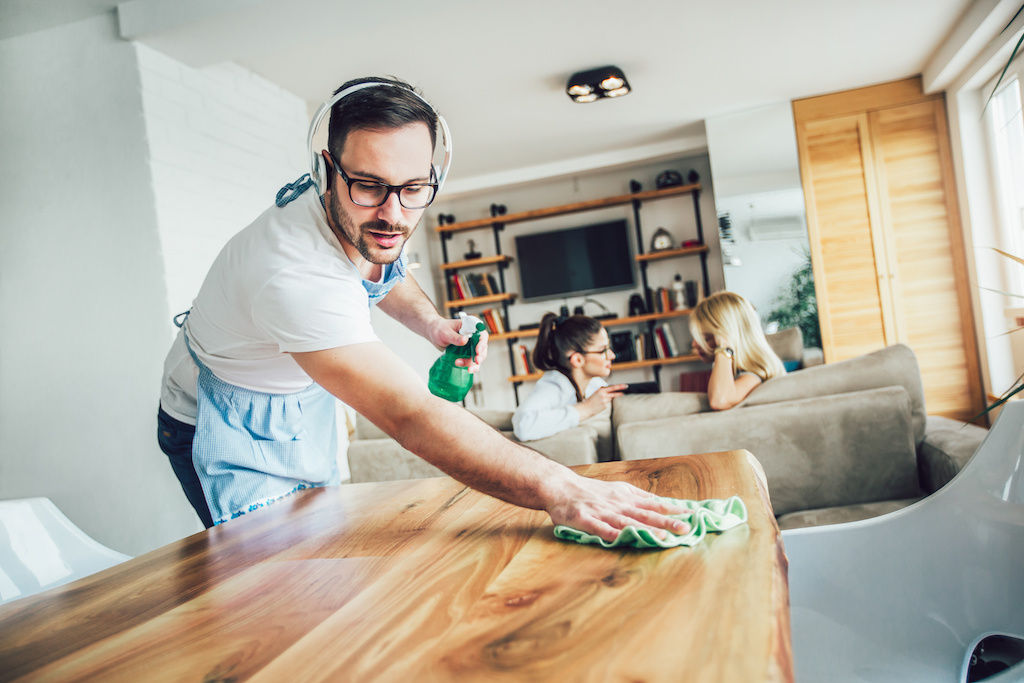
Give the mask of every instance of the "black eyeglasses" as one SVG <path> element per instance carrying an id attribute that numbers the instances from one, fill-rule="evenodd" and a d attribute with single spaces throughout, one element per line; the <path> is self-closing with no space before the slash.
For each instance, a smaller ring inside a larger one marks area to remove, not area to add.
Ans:
<path id="1" fill-rule="evenodd" d="M 431 168 L 431 182 L 419 182 L 402 185 L 390 185 L 379 181 L 366 179 L 353 179 L 348 176 L 335 158 L 331 155 L 336 170 L 348 187 L 350 199 L 356 205 L 367 208 L 375 208 L 384 204 L 392 193 L 397 194 L 400 204 L 407 209 L 421 209 L 430 205 L 435 197 L 437 189 L 437 184 L 434 180 L 434 172 Z"/>
<path id="2" fill-rule="evenodd" d="M 584 354 L 598 354 L 607 357 L 611 351 L 610 347 L 606 347 L 598 350 L 578 350 L 579 353 Z"/>

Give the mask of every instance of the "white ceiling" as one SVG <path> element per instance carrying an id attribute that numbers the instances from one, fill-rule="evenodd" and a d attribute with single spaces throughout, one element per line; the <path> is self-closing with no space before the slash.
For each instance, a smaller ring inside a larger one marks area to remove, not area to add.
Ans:
<path id="1" fill-rule="evenodd" d="M 269 0 L 134 0 L 122 3 L 122 33 L 195 67 L 232 60 L 316 105 L 344 80 L 363 75 L 396 75 L 417 85 L 450 122 L 456 149 L 452 185 L 484 177 L 544 175 L 543 170 L 580 168 L 698 148 L 703 144 L 703 119 L 766 104 L 887 81 L 918 74 L 969 5 L 971 0 L 640 0 L 630 3 L 595 0 L 520 0 L 498 4 L 472 0 L 411 1 Z M 77 19 L 86 5 L 98 13 L 116 4 L 99 0 L 3 0 L 3 35 L 46 27 L 46 23 Z M 622 99 L 576 104 L 564 94 L 565 81 L 573 71 L 614 63 L 624 70 L 634 91 Z"/>

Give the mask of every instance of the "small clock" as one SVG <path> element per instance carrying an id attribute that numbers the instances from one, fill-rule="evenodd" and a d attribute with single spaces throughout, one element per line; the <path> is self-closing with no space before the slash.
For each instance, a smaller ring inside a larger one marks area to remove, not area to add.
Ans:
<path id="1" fill-rule="evenodd" d="M 674 242 L 669 232 L 662 227 L 659 227 L 653 235 L 651 242 L 651 252 L 668 250 L 674 248 Z"/>

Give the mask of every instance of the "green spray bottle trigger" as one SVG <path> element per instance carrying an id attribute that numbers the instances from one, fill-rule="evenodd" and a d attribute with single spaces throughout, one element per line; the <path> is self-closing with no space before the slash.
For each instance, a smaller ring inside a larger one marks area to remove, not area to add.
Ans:
<path id="1" fill-rule="evenodd" d="M 428 389 L 435 395 L 453 402 L 458 402 L 464 399 L 472 385 L 473 377 L 466 366 L 458 366 L 454 362 L 461 358 L 474 359 L 480 334 L 487 326 L 479 319 L 461 312 L 458 314 L 462 320 L 459 334 L 471 336 L 469 340 L 464 346 L 449 345 L 445 351 L 434 363 L 429 372 Z"/>

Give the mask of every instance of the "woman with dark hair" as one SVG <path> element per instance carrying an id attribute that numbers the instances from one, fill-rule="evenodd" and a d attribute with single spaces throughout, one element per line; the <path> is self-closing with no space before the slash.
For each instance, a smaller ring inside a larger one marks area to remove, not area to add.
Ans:
<path id="1" fill-rule="evenodd" d="M 515 412 L 512 419 L 515 436 L 522 441 L 543 438 L 578 425 L 579 423 L 604 411 L 615 397 L 621 395 L 625 385 L 608 386 L 604 378 L 608 377 L 615 354 L 611 351 L 607 332 L 596 319 L 581 315 L 568 317 L 547 313 L 541 320 L 537 341 L 532 356 L 535 367 L 545 372 L 529 396 Z"/>

